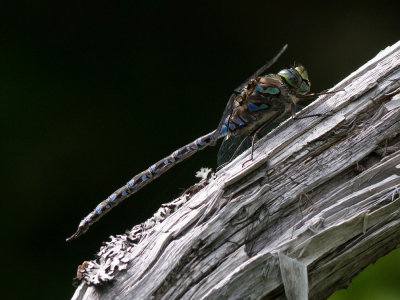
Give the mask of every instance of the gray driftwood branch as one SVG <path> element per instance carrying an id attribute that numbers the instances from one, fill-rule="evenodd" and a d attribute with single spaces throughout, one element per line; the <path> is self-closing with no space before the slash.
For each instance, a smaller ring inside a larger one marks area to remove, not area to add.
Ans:
<path id="1" fill-rule="evenodd" d="M 203 181 L 190 192 L 163 206 L 148 222 L 136 226 L 128 233 L 114 237 L 102 247 L 95 260 L 83 263 L 78 272 L 80 283 L 72 299 L 320 299 L 324 299 L 337 290 L 345 287 L 365 267 L 397 247 L 400 237 L 400 42 L 380 52 L 377 56 L 332 88 L 340 93 L 322 96 L 302 111 L 303 115 L 321 113 L 330 115 L 299 120 L 288 120 L 257 142 L 254 160 L 243 167 L 243 162 L 249 158 L 249 150 L 220 171 L 207 184 Z"/>

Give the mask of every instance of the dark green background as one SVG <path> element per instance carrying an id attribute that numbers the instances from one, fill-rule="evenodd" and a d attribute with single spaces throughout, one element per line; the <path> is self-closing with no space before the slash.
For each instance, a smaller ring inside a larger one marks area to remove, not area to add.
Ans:
<path id="1" fill-rule="evenodd" d="M 1 8 L 0 49 L 0 109 L 2 173 L 1 227 L 3 236 L 2 277 L 4 299 L 66 299 L 71 297 L 74 290 L 70 282 L 79 263 L 91 259 L 108 235 L 121 233 L 151 216 L 162 203 L 171 200 L 196 181 L 193 175 L 202 166 L 215 167 L 217 147 L 205 150 L 172 170 L 115 209 L 78 240 L 67 244 L 64 239 L 74 232 L 80 220 L 100 202 L 134 175 L 177 148 L 214 129 L 217 125 L 231 91 L 287 42 L 290 48 L 271 70 L 275 72 L 300 61 L 308 68 L 314 91 L 321 91 L 330 87 L 400 38 L 399 8 L 381 1 L 373 7 L 365 2 L 361 6 L 348 3 L 344 6 L 303 2 L 269 1 L 217 2 L 188 1 L 181 5 L 171 2 L 153 1 L 122 3 L 110 1 L 56 3 L 31 1 L 36 3 L 15 4 Z M 400 256 L 398 251 L 383 259 L 389 260 L 382 272 L 373 270 L 355 280 L 359 287 L 350 287 L 355 294 L 359 289 L 373 296 L 372 288 L 381 299 L 400 299 L 400 287 L 384 298 L 393 286 L 400 286 Z M 340 292 L 344 299 L 356 298 L 349 292 Z"/>

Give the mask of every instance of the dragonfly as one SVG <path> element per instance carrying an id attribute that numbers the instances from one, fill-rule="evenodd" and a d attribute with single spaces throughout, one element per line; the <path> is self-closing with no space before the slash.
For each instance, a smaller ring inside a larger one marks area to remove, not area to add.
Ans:
<path id="1" fill-rule="evenodd" d="M 322 94 L 332 93 L 333 92 L 310 93 L 311 84 L 306 68 L 300 64 L 290 68 L 284 69 L 275 74 L 262 75 L 274 64 L 287 48 L 286 44 L 278 53 L 234 90 L 228 101 L 220 122 L 215 130 L 176 150 L 168 156 L 160 160 L 132 178 L 123 186 L 115 191 L 103 201 L 81 221 L 76 232 L 65 240 L 68 242 L 82 235 L 96 222 L 121 202 L 135 193 L 177 164 L 181 162 L 208 146 L 214 146 L 218 140 L 224 138 L 228 139 L 243 136 L 252 138 L 250 160 L 252 160 L 255 141 L 260 132 L 289 113 L 296 119 L 307 117 L 320 116 L 322 114 L 309 115 L 301 117 L 296 116 L 296 105 L 299 100 L 313 98 Z M 241 148 L 243 141 L 237 148 Z"/>

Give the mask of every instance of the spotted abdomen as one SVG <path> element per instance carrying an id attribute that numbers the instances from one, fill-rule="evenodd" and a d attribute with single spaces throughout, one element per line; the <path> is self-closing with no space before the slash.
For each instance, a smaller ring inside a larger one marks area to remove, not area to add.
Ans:
<path id="1" fill-rule="evenodd" d="M 114 207 L 130 196 L 161 175 L 178 163 L 184 160 L 200 150 L 201 150 L 214 142 L 215 131 L 210 133 L 197 139 L 193 142 L 175 151 L 170 155 L 159 161 L 151 166 L 146 170 L 140 173 L 127 182 L 127 184 L 117 190 L 106 199 L 96 206 L 96 208 L 83 219 L 80 223 L 77 231 L 70 237 L 65 240 L 69 241 L 85 233 L 93 223 L 97 221 L 107 213 Z"/>

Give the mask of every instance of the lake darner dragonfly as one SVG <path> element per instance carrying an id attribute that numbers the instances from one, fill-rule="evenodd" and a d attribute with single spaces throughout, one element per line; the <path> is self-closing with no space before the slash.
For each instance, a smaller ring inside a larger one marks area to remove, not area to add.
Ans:
<path id="1" fill-rule="evenodd" d="M 85 233 L 93 223 L 97 221 L 114 207 L 177 164 L 201 150 L 210 145 L 215 145 L 216 141 L 224 137 L 233 137 L 243 135 L 252 136 L 252 145 L 251 160 L 252 158 L 255 138 L 263 129 L 289 112 L 295 118 L 296 103 L 301 99 L 314 97 L 321 94 L 309 94 L 311 85 L 306 69 L 301 65 L 282 70 L 276 74 L 261 75 L 279 58 L 286 49 L 286 44 L 275 57 L 259 69 L 236 89 L 234 91 L 229 100 L 217 129 L 180 148 L 151 166 L 146 170 L 138 174 L 113 193 L 81 221 L 76 232 L 65 240 L 70 241 Z M 319 115 L 308 115 L 307 117 Z"/>

